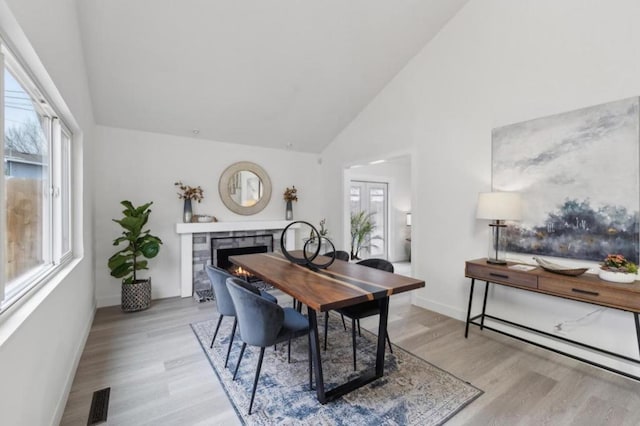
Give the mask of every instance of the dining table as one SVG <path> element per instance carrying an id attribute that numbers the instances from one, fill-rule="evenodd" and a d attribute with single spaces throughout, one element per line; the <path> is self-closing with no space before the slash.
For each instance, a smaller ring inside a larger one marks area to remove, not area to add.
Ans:
<path id="1" fill-rule="evenodd" d="M 324 404 L 382 377 L 384 373 L 385 341 L 390 296 L 396 294 L 417 289 L 425 286 L 425 281 L 345 261 L 335 260 L 329 267 L 322 269 L 291 262 L 278 252 L 263 253 L 232 256 L 229 260 L 257 277 L 266 283 L 289 295 L 306 306 L 309 320 L 312 364 L 315 375 L 315 388 L 318 401 Z M 368 368 L 356 377 L 330 389 L 325 389 L 319 340 L 317 314 L 373 300 L 378 302 L 380 310 L 377 340 L 375 366 Z M 322 264 L 330 259 L 318 257 L 317 263 Z"/>

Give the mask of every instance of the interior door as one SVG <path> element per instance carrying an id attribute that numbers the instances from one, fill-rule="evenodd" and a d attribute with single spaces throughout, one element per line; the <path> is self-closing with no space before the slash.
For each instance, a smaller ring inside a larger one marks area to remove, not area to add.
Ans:
<path id="1" fill-rule="evenodd" d="M 377 182 L 352 180 L 350 184 L 350 212 L 353 214 L 363 211 L 367 213 L 371 213 L 371 219 L 374 224 L 374 229 L 370 236 L 365 243 L 359 254 L 359 258 L 387 258 L 388 254 L 388 184 L 384 182 Z"/>

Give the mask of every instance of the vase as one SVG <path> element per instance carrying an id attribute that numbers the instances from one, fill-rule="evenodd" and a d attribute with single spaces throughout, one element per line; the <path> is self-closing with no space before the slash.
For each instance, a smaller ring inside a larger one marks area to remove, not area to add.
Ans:
<path id="1" fill-rule="evenodd" d="M 183 222 L 188 223 L 190 223 L 193 215 L 191 199 L 185 199 L 184 202 L 183 218 Z"/>
<path id="2" fill-rule="evenodd" d="M 616 272 L 600 269 L 598 273 L 599 278 L 606 281 L 620 283 L 632 283 L 636 280 L 637 276 L 636 274 L 620 272 Z"/>
<path id="3" fill-rule="evenodd" d="M 286 206 L 285 220 L 292 220 L 293 218 L 292 201 L 287 201 Z"/>

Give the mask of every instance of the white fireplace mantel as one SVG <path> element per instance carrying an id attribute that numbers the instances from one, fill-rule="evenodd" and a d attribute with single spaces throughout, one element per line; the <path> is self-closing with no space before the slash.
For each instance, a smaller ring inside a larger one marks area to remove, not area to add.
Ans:
<path id="1" fill-rule="evenodd" d="M 176 233 L 180 235 L 181 267 L 180 276 L 182 297 L 191 297 L 193 292 L 193 234 L 240 231 L 269 230 L 280 230 L 286 228 L 293 221 L 281 220 L 268 220 L 264 221 L 248 221 L 226 222 L 194 223 L 176 223 Z M 295 249 L 295 229 L 300 227 L 298 223 L 287 230 L 286 241 L 286 247 L 289 251 Z"/>

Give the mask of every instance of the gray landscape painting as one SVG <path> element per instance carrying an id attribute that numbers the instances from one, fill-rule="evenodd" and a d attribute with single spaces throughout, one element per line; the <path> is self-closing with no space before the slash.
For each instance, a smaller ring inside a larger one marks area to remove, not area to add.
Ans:
<path id="1" fill-rule="evenodd" d="M 640 149 L 639 98 L 636 97 L 497 128 L 492 131 L 492 180 L 494 191 L 519 191 L 523 197 L 523 220 L 508 228 L 508 251 L 600 261 L 608 254 L 621 253 L 630 260 L 638 263 L 639 257 Z"/>

